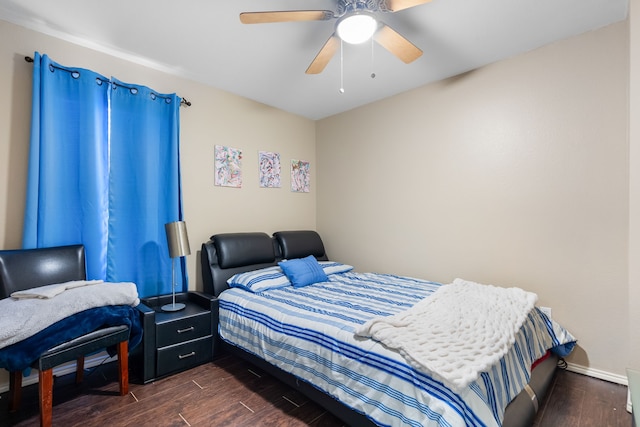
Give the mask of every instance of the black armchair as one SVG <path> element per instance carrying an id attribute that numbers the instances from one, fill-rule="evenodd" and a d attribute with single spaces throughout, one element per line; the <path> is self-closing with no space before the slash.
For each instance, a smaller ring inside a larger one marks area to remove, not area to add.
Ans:
<path id="1" fill-rule="evenodd" d="M 85 253 L 83 245 L 72 245 L 59 247 L 0 251 L 0 298 L 8 298 L 13 292 L 51 284 L 86 279 Z M 32 367 L 39 370 L 40 426 L 51 426 L 52 419 L 53 367 L 73 360 L 77 360 L 76 383 L 81 382 L 84 369 L 84 356 L 105 348 L 116 346 L 118 358 L 120 395 L 128 395 L 128 343 L 130 328 L 126 324 L 101 328 L 58 345 L 45 351 L 32 363 Z M 22 371 L 11 371 L 10 376 L 10 411 L 17 411 L 21 401 Z"/>

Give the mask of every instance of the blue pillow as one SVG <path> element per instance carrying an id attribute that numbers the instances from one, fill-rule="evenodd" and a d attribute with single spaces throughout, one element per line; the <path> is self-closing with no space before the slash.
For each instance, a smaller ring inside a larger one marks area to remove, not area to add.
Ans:
<path id="1" fill-rule="evenodd" d="M 289 286 L 292 284 L 285 275 L 280 267 L 276 266 L 236 274 L 227 280 L 230 287 L 239 287 L 254 293 Z"/>
<path id="2" fill-rule="evenodd" d="M 295 288 L 306 286 L 315 283 L 329 281 L 323 269 L 313 255 L 309 255 L 308 257 L 279 262 L 278 264 L 282 269 Z"/>

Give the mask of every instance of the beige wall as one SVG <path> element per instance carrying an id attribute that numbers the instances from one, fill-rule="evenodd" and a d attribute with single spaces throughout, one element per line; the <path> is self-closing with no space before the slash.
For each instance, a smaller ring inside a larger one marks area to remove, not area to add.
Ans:
<path id="1" fill-rule="evenodd" d="M 539 304 L 553 308 L 553 315 L 579 339 L 579 348 L 568 361 L 588 368 L 623 375 L 628 353 L 628 262 L 627 258 L 629 173 L 627 131 L 628 29 L 625 22 L 545 47 L 436 84 L 433 84 L 317 122 L 317 155 L 319 166 L 318 225 L 332 257 L 354 264 L 358 270 L 399 273 L 450 283 L 455 277 L 507 286 L 519 286 L 539 293 Z"/>
<path id="2" fill-rule="evenodd" d="M 640 0 L 631 0 L 630 4 L 629 27 L 630 70 L 629 75 L 630 84 L 629 97 L 629 135 L 630 153 L 629 157 L 630 173 L 630 190 L 629 195 L 630 211 L 629 252 L 628 256 L 629 268 L 629 335 L 630 351 L 628 367 L 640 370 L 640 335 L 638 325 L 640 325 L 640 122 L 638 118 L 640 114 Z"/>

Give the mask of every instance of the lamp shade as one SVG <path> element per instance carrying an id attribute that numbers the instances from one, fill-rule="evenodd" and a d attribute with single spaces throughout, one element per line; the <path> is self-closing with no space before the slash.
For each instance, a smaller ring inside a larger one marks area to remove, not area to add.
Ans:
<path id="1" fill-rule="evenodd" d="M 165 228 L 168 246 L 169 254 L 171 258 L 186 256 L 190 254 L 190 248 L 187 231 L 186 224 L 184 221 L 177 221 L 165 224 Z"/>

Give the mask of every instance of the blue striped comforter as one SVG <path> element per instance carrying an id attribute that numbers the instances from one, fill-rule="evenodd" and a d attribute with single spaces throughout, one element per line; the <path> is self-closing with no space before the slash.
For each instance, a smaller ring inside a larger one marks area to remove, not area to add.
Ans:
<path id="1" fill-rule="evenodd" d="M 529 379 L 531 364 L 549 349 L 576 341 L 567 331 L 536 309 L 531 312 L 521 329 L 511 350 L 490 371 L 481 373 L 480 378 L 460 393 L 455 393 L 436 380 L 410 366 L 400 354 L 386 348 L 376 341 L 354 336 L 355 328 L 373 317 L 392 315 L 409 308 L 432 293 L 441 285 L 433 282 L 392 275 L 350 272 L 329 275 L 329 281 L 300 288 L 287 287 L 256 294 L 237 288 L 225 290 L 220 297 L 219 333 L 222 339 L 249 352 L 310 383 L 382 426 L 501 426 L 505 407 L 523 388 Z"/>

